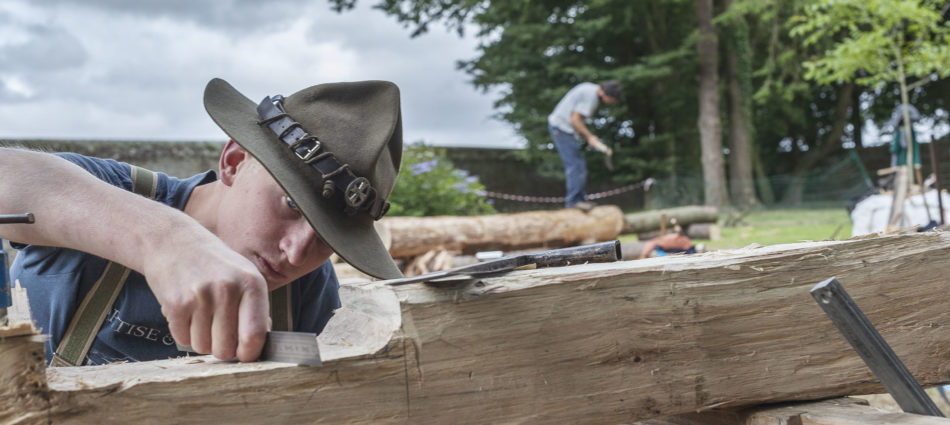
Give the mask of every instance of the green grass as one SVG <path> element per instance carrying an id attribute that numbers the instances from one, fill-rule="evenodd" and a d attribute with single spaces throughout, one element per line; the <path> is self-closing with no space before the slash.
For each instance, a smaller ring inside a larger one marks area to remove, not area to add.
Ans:
<path id="1" fill-rule="evenodd" d="M 738 225 L 730 227 L 723 226 L 721 217 L 720 222 L 721 239 L 715 240 L 694 239 L 693 244 L 704 243 L 707 250 L 740 248 L 753 244 L 766 245 L 835 239 L 846 239 L 850 237 L 852 224 L 847 211 L 842 207 L 815 207 L 807 208 L 759 209 L 751 212 L 744 216 Z M 620 240 L 625 242 L 636 240 L 636 235 L 624 235 Z"/>
<path id="2" fill-rule="evenodd" d="M 851 220 L 846 210 L 841 207 L 836 208 L 788 209 L 765 209 L 754 211 L 745 216 L 739 225 L 734 227 L 721 227 L 721 240 L 698 240 L 694 243 L 705 243 L 708 249 L 724 249 L 739 248 L 752 244 L 766 245 L 835 239 L 845 239 L 851 236 Z"/>

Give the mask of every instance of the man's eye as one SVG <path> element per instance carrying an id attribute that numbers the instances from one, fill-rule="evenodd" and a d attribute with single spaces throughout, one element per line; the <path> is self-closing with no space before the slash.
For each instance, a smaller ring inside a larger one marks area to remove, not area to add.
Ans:
<path id="1" fill-rule="evenodd" d="M 289 196 L 285 196 L 286 203 L 290 208 L 294 210 L 299 211 L 299 209 L 297 205 Z"/>

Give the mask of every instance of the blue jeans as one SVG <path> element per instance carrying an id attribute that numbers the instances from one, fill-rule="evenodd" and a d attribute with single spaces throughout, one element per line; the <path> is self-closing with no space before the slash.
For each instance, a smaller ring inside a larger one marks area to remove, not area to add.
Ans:
<path id="1" fill-rule="evenodd" d="M 581 151 L 581 146 L 573 134 L 567 133 L 553 126 L 549 125 L 549 131 L 562 160 L 565 169 L 566 187 L 566 197 L 565 206 L 570 207 L 585 200 L 586 194 L 586 187 L 587 171 L 586 162 Z"/>

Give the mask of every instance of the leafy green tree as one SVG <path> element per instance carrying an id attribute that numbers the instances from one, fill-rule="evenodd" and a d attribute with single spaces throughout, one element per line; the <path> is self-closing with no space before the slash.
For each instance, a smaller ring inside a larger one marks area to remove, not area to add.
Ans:
<path id="1" fill-rule="evenodd" d="M 928 78 L 933 74 L 943 77 L 950 76 L 950 26 L 943 17 L 944 0 L 816 0 L 807 4 L 796 19 L 792 34 L 803 38 L 805 45 L 823 47 L 824 51 L 816 53 L 814 59 L 805 62 L 805 77 L 824 84 L 856 81 L 857 83 L 879 89 L 888 84 L 898 84 L 903 113 L 904 135 L 910 135 L 910 121 L 907 113 L 909 102 L 908 77 Z M 908 154 L 908 165 L 914 160 Z"/>
<path id="2" fill-rule="evenodd" d="M 589 154 L 590 183 L 628 184 L 651 176 L 672 187 L 666 205 L 702 202 L 704 181 L 699 126 L 700 65 L 695 0 L 519 0 L 511 1 L 469 0 L 367 0 L 405 25 L 413 36 L 421 35 L 437 24 L 458 31 L 473 31 L 480 42 L 478 56 L 458 62 L 459 69 L 471 76 L 476 88 L 498 90 L 497 117 L 508 122 L 528 141 L 526 149 L 514 152 L 548 178 L 562 174 L 559 157 L 548 135 L 546 117 L 566 91 L 579 82 L 618 79 L 625 85 L 624 96 L 619 104 L 600 109 L 591 124 L 592 131 L 613 147 L 615 171 L 611 174 L 601 164 L 602 156 Z M 729 140 L 728 168 L 733 200 L 740 207 L 754 202 L 748 183 L 750 168 L 755 176 L 755 192 L 764 203 L 773 203 L 773 192 L 791 203 L 801 198 L 804 179 L 823 166 L 839 162 L 845 151 L 841 140 L 860 143 L 861 126 L 866 118 L 882 122 L 889 116 L 898 93 L 857 79 L 871 74 L 866 69 L 850 74 L 854 79 L 817 84 L 806 76 L 806 64 L 831 54 L 834 44 L 848 39 L 849 20 L 832 22 L 838 26 L 813 40 L 792 29 L 809 22 L 808 8 L 827 3 L 814 0 L 714 0 L 713 27 L 719 42 L 717 72 L 722 78 L 718 88 L 724 99 L 719 108 L 725 140 Z M 940 111 L 950 109 L 950 80 L 935 73 L 926 85 L 909 84 L 908 97 L 922 113 L 948 120 Z M 939 47 L 937 30 L 928 35 L 904 37 L 914 42 L 928 38 Z M 356 0 L 328 0 L 339 11 L 352 6 Z M 842 0 L 838 4 L 863 10 L 864 1 Z M 854 18 L 853 27 L 863 30 L 869 26 Z M 870 5 L 886 5 L 879 0 L 866 3 Z M 937 0 L 927 0 L 931 11 Z"/>
<path id="3" fill-rule="evenodd" d="M 697 173 L 700 167 L 698 137 L 695 45 L 685 42 L 695 30 L 692 18 L 692 1 L 605 0 L 583 1 L 548 0 L 499 2 L 463 0 L 379 0 L 374 5 L 410 27 L 414 35 L 423 34 L 433 23 L 442 23 L 460 32 L 467 28 L 475 28 L 481 41 L 479 57 L 459 62 L 458 66 L 471 76 L 475 87 L 501 89 L 496 104 L 498 117 L 510 123 L 527 140 L 527 148 L 516 153 L 544 175 L 556 178 L 563 173 L 557 153 L 548 134 L 546 118 L 559 100 L 572 86 L 585 81 L 598 82 L 617 78 L 624 86 L 624 96 L 618 104 L 600 108 L 591 121 L 591 130 L 614 149 L 615 172 L 606 171 L 599 155 L 588 155 L 591 182 L 610 180 L 617 184 L 631 183 L 650 177 Z M 330 0 L 340 10 L 353 6 L 353 0 Z"/>

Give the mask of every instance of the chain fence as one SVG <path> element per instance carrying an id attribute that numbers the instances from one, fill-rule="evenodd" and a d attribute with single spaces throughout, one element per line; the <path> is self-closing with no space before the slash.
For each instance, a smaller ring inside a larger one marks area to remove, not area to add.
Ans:
<path id="1" fill-rule="evenodd" d="M 562 196 L 558 197 L 546 196 L 534 196 L 511 194 L 488 191 L 484 191 L 487 198 L 529 203 L 553 203 L 562 204 L 566 201 L 566 197 Z M 655 181 L 652 177 L 643 181 L 613 189 L 586 195 L 586 200 L 596 200 L 619 195 L 641 188 L 645 191 L 649 190 L 651 186 Z"/>
<path id="2" fill-rule="evenodd" d="M 848 155 L 829 166 L 815 168 L 799 175 L 778 175 L 752 181 L 757 201 L 764 206 L 774 206 L 821 205 L 846 207 L 849 202 L 874 190 L 879 183 L 867 171 L 856 155 Z M 705 179 L 700 175 L 677 174 L 669 177 L 649 178 L 639 182 L 615 188 L 604 188 L 587 196 L 587 200 L 596 200 L 600 203 L 616 204 L 625 210 L 633 211 L 637 210 L 667 208 L 690 205 L 700 205 L 704 203 Z M 506 202 L 504 210 L 522 210 L 532 208 L 557 208 L 565 202 L 565 196 L 539 196 L 528 194 L 514 194 L 486 190 L 485 197 Z"/>

